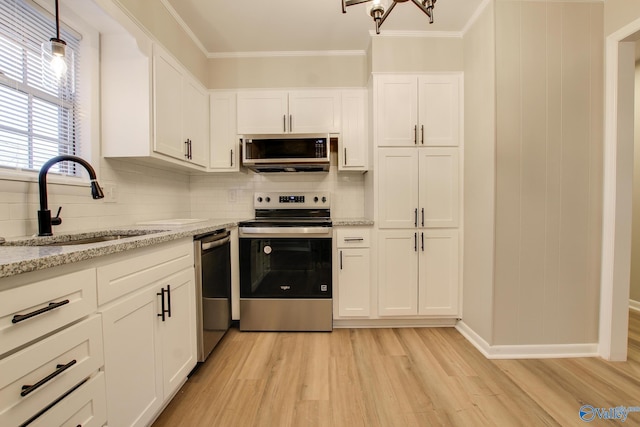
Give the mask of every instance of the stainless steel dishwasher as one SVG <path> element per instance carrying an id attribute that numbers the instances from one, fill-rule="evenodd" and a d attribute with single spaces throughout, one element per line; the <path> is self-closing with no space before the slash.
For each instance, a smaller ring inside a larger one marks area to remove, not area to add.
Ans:
<path id="1" fill-rule="evenodd" d="M 231 324 L 231 275 L 230 252 L 230 230 L 222 229 L 214 232 L 194 236 L 195 255 L 196 285 L 198 331 L 198 362 L 204 362 L 215 346 L 222 338 Z"/>

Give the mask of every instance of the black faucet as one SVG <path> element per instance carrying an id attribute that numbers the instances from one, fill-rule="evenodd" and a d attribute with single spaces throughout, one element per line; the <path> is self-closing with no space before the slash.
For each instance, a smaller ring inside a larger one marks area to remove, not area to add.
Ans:
<path id="1" fill-rule="evenodd" d="M 97 181 L 95 172 L 91 165 L 86 161 L 79 157 L 71 155 L 60 155 L 48 160 L 40 169 L 38 181 L 39 186 L 40 208 L 38 212 L 38 220 L 39 236 L 52 236 L 52 225 L 60 225 L 63 220 L 59 217 L 61 209 L 60 207 L 55 218 L 51 218 L 51 212 L 48 207 L 46 184 L 46 176 L 50 167 L 59 162 L 64 161 L 72 161 L 81 165 L 86 169 L 89 174 L 90 179 L 91 191 L 93 199 L 100 199 L 105 197 Z"/>

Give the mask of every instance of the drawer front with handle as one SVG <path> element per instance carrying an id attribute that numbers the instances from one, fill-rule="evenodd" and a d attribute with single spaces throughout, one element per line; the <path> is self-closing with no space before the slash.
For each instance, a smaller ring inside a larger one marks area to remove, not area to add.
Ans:
<path id="1" fill-rule="evenodd" d="M 353 227 L 349 227 L 342 229 L 336 229 L 337 247 L 341 248 L 354 247 L 360 247 L 362 248 L 370 246 L 370 229 L 365 229 Z"/>
<path id="2" fill-rule="evenodd" d="M 104 373 L 100 372 L 95 376 L 84 383 L 71 393 L 35 420 L 29 427 L 48 427 L 52 426 L 71 427 L 101 427 L 105 424 L 107 419 L 106 406 L 106 398 Z"/>
<path id="3" fill-rule="evenodd" d="M 23 345 L 59 328 L 71 323 L 96 311 L 97 307 L 96 286 L 96 269 L 87 269 L 3 291 L 0 300 L 0 355 Z"/>
<path id="4" fill-rule="evenodd" d="M 76 387 L 103 365 L 102 323 L 100 315 L 93 315 L 87 319 L 33 344 L 0 360 L 0 425 L 7 426 L 19 425 L 29 420 Z"/>

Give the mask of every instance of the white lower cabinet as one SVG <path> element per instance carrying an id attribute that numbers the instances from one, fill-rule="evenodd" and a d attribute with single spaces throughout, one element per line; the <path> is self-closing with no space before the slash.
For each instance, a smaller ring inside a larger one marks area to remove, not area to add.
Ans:
<path id="1" fill-rule="evenodd" d="M 93 315 L 86 319 L 66 328 L 0 360 L 0 426 L 17 426 L 35 419 L 41 425 L 52 426 L 61 424 L 42 421 L 58 419 L 51 412 L 63 412 L 63 407 L 75 407 L 69 402 L 76 393 L 79 384 L 83 384 L 103 366 L 103 347 L 100 315 Z M 95 425 L 102 425 L 106 420 L 103 401 L 96 395 L 94 413 L 89 418 L 95 417 Z"/>
<path id="2" fill-rule="evenodd" d="M 337 302 L 337 317 L 341 318 L 360 317 L 368 317 L 370 313 L 370 284 L 371 274 L 369 234 L 370 230 L 354 227 L 348 227 L 336 230 L 337 252 L 337 288 L 337 294 L 335 298 Z"/>
<path id="3" fill-rule="evenodd" d="M 454 317 L 459 315 L 459 237 L 458 230 L 450 229 L 418 229 L 414 230 L 379 230 L 379 261 L 378 265 L 379 315 L 384 316 L 447 316 Z"/>
<path id="4" fill-rule="evenodd" d="M 105 366 L 108 420 L 111 426 L 142 426 L 150 423 L 164 404 L 184 381 L 189 372 L 196 364 L 195 287 L 193 268 L 186 268 L 132 294 L 122 297 L 102 310 L 105 351 Z"/>

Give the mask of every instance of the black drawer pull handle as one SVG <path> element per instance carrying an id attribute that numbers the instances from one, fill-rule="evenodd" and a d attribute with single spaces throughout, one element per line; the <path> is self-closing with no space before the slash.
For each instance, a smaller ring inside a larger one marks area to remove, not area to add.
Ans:
<path id="1" fill-rule="evenodd" d="M 69 298 L 59 302 L 52 302 L 47 306 L 35 311 L 22 315 L 14 315 L 12 322 L 14 324 L 28 319 L 47 312 L 55 309 L 64 305 L 68 304 L 70 302 Z"/>
<path id="2" fill-rule="evenodd" d="M 22 385 L 22 392 L 20 393 L 22 397 L 26 396 L 48 382 L 72 366 L 76 364 L 76 360 L 75 359 L 64 365 L 60 364 L 56 365 L 56 371 L 50 374 L 33 385 Z"/>

